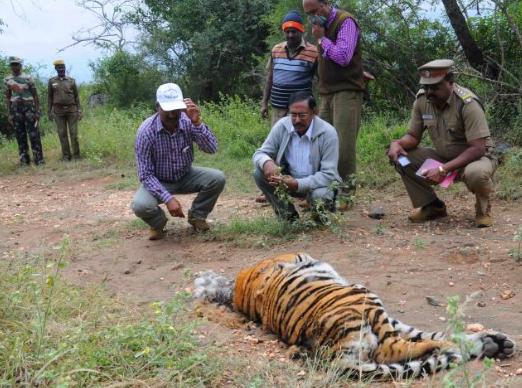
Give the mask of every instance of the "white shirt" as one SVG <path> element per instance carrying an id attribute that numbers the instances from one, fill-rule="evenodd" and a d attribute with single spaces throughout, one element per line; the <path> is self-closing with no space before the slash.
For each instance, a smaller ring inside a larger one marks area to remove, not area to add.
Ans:
<path id="1" fill-rule="evenodd" d="M 308 129 L 304 135 L 300 136 L 299 135 L 293 126 L 292 128 L 289 142 L 285 152 L 285 158 L 288 163 L 291 176 L 297 179 L 306 177 L 312 175 L 313 170 L 310 162 L 311 140 L 313 121 L 312 121 Z"/>

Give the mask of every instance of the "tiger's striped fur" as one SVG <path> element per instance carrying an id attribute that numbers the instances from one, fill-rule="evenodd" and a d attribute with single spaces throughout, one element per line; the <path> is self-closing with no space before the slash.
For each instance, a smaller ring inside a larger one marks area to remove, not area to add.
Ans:
<path id="1" fill-rule="evenodd" d="M 263 328 L 276 334 L 287 344 L 300 346 L 312 352 L 327 349 L 331 357 L 337 361 L 346 373 L 379 377 L 390 377 L 398 379 L 435 373 L 463 360 L 458 347 L 441 333 L 429 333 L 418 330 L 388 316 L 379 297 L 361 285 L 350 284 L 335 271 L 329 264 L 318 261 L 305 254 L 289 254 L 266 259 L 251 267 L 242 270 L 237 276 L 234 284 L 230 283 L 229 291 L 224 285 L 226 280 L 218 275 L 208 273 L 197 279 L 195 295 L 216 302 L 223 303 L 223 294 L 231 297 L 224 302 L 255 321 L 260 322 Z M 467 337 L 473 344 L 472 357 L 487 356 L 501 358 L 510 357 L 514 352 L 514 343 L 502 334 L 476 333 Z M 213 288 L 208 284 L 212 283 L 221 285 Z"/>

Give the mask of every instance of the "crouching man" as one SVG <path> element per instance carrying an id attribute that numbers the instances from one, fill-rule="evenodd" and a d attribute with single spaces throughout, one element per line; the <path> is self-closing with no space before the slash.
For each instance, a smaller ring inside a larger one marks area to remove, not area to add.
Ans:
<path id="1" fill-rule="evenodd" d="M 150 226 L 150 241 L 164 238 L 167 219 L 159 204 L 163 202 L 172 217 L 185 217 L 182 206 L 173 194 L 198 193 L 188 213 L 188 223 L 192 225 L 196 231 L 204 231 L 210 228 L 206 220 L 208 214 L 212 211 L 225 184 L 224 174 L 220 170 L 191 166 L 194 158 L 193 145 L 194 141 L 201 151 L 214 154 L 217 150 L 217 138 L 202 121 L 199 108 L 189 99 L 183 99 L 181 90 L 177 84 L 168 83 L 160 86 L 157 90 L 157 113 L 145 120 L 138 130 L 135 148 L 138 175 L 141 185 L 134 197 L 132 208 L 135 214 Z"/>
<path id="2" fill-rule="evenodd" d="M 341 180 L 337 170 L 339 154 L 339 145 L 336 129 L 316 115 L 316 101 L 310 93 L 305 91 L 292 94 L 289 99 L 289 115 L 281 119 L 274 125 L 264 143 L 253 155 L 253 160 L 255 167 L 254 177 L 257 185 L 265 195 L 279 218 L 291 221 L 298 218 L 298 214 L 293 204 L 281 195 L 276 195 L 276 188 L 280 187 L 292 196 L 305 198 L 312 209 L 313 215 L 317 216 L 318 206 L 322 206 L 331 211 L 335 211 L 335 187 Z"/>
<path id="3" fill-rule="evenodd" d="M 414 104 L 407 134 L 390 144 L 388 155 L 391 161 L 396 162 L 402 154 L 409 159 L 410 164 L 405 167 L 398 167 L 410 198 L 417 211 L 408 218 L 412 222 L 422 222 L 447 216 L 445 204 L 436 195 L 432 186 L 441 182 L 451 173 L 455 172 L 457 176 L 475 196 L 475 219 L 477 227 L 487 227 L 492 226 L 490 197 L 494 189 L 492 177 L 497 165 L 496 159 L 493 155 L 494 146 L 481 102 L 473 92 L 454 83 L 453 61 L 446 59 L 431 61 L 419 68 L 421 88 Z M 423 176 L 415 174 L 427 158 L 439 161 L 440 166 L 418 172 Z M 424 132 L 428 132 L 434 148 L 419 147 Z"/>

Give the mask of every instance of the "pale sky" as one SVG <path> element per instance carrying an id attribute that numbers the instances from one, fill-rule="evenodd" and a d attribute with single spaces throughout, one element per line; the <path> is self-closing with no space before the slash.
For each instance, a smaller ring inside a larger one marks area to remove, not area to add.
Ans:
<path id="1" fill-rule="evenodd" d="M 91 46 L 76 46 L 58 54 L 58 50 L 72 43 L 71 36 L 77 31 L 82 28 L 90 27 L 96 24 L 96 18 L 89 12 L 77 6 L 74 0 L 0 0 L 1 11 L 0 18 L 8 25 L 3 27 L 4 31 L 0 36 L 0 54 L 7 56 L 15 55 L 22 58 L 26 62 L 38 68 L 40 77 L 46 79 L 56 74 L 52 63 L 56 58 L 64 59 L 71 76 L 80 82 L 87 82 L 92 80 L 92 73 L 88 64 L 103 55 L 103 51 L 98 50 Z"/>

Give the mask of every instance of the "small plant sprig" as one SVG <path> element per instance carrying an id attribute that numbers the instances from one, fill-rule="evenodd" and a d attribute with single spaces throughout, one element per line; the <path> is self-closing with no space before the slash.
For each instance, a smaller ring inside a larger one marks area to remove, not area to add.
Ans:
<path id="1" fill-rule="evenodd" d="M 447 373 L 443 380 L 443 386 L 446 388 L 458 388 L 462 387 L 471 388 L 475 388 L 482 382 L 485 387 L 485 372 L 493 366 L 494 361 L 485 357 L 483 361 L 484 369 L 481 371 L 472 375 L 468 368 L 467 363 L 471 358 L 472 351 L 474 346 L 473 342 L 469 341 L 465 332 L 465 324 L 463 320 L 464 316 L 464 309 L 467 304 L 476 298 L 477 292 L 466 297 L 465 303 L 459 304 L 460 299 L 459 296 L 449 297 L 447 306 L 448 322 L 448 331 L 450 332 L 453 342 L 458 346 L 462 359 L 460 364 L 455 366 L 451 371 Z"/>
<path id="2" fill-rule="evenodd" d="M 354 193 L 356 188 L 357 182 L 356 175 L 352 173 L 349 177 L 341 182 L 333 182 L 332 187 L 338 191 L 338 199 L 340 207 L 346 207 L 350 208 L 354 205 L 355 201 L 355 197 L 353 193 Z"/>
<path id="3" fill-rule="evenodd" d="M 510 256 L 513 257 L 516 262 L 522 262 L 522 225 L 520 225 L 518 229 L 515 233 L 513 239 L 513 241 L 517 242 L 518 240 L 518 244 L 517 247 L 510 250 Z"/>

